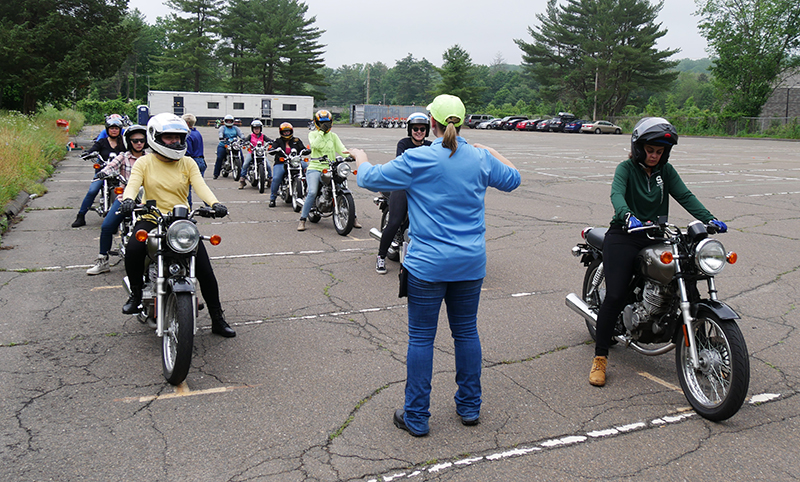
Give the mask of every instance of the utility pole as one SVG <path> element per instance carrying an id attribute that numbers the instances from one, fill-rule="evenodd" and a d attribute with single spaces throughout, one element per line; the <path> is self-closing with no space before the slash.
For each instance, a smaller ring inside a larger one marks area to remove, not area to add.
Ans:
<path id="1" fill-rule="evenodd" d="M 595 90 L 594 98 L 593 117 L 593 121 L 596 121 L 597 119 L 596 113 L 597 103 L 598 80 L 598 70 L 596 67 L 595 80 L 595 85 L 594 92 Z"/>
<path id="2" fill-rule="evenodd" d="M 367 70 L 366 91 L 366 97 L 365 104 L 369 104 L 370 94 L 370 78 L 369 65 L 367 65 Z"/>

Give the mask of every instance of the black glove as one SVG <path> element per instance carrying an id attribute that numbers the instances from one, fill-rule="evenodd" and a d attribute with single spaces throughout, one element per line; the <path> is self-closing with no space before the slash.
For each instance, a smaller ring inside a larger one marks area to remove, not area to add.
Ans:
<path id="1" fill-rule="evenodd" d="M 95 175 L 95 179 L 103 180 L 109 177 L 109 176 L 101 171 L 98 171 Z"/>
<path id="2" fill-rule="evenodd" d="M 135 205 L 135 201 L 132 199 L 124 199 L 121 204 L 119 209 L 119 213 L 124 216 L 130 215 L 134 211 Z"/>
<path id="3" fill-rule="evenodd" d="M 216 203 L 212 205 L 212 209 L 214 210 L 215 217 L 219 217 L 220 218 L 224 217 L 228 214 L 228 210 L 225 206 L 220 203 Z"/>

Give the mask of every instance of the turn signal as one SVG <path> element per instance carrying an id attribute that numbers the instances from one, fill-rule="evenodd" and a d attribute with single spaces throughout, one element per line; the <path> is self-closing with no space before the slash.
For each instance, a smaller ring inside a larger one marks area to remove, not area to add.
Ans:
<path id="1" fill-rule="evenodd" d="M 123 194 L 124 190 L 124 188 L 122 187 L 116 187 L 114 188 L 114 192 L 116 195 L 120 195 Z"/>
<path id="2" fill-rule="evenodd" d="M 734 252 L 730 252 L 726 255 L 726 259 L 729 264 L 735 264 L 738 259 L 738 255 Z"/>
<path id="3" fill-rule="evenodd" d="M 93 163 L 93 168 L 96 169 L 100 169 L 102 166 L 100 164 L 96 163 L 94 165 Z"/>
<path id="4" fill-rule="evenodd" d="M 279 162 L 285 162 L 285 158 L 283 157 L 282 156 L 279 160 Z"/>
<path id="5" fill-rule="evenodd" d="M 328 169 L 323 169 L 322 173 L 325 174 L 329 173 L 328 172 Z"/>
<path id="6" fill-rule="evenodd" d="M 673 254 L 671 251 L 666 251 L 662 252 L 659 258 L 662 263 L 666 265 L 670 264 L 672 263 L 674 259 Z"/>
<path id="7" fill-rule="evenodd" d="M 221 242 L 221 236 L 215 234 L 210 237 L 209 240 L 212 245 L 215 246 L 219 245 Z"/>
<path id="8" fill-rule="evenodd" d="M 353 175 L 357 175 L 357 170 L 354 170 L 352 171 Z"/>
<path id="9" fill-rule="evenodd" d="M 148 236 L 148 231 L 141 229 L 135 233 L 135 238 L 140 242 L 144 242 L 147 240 Z"/>

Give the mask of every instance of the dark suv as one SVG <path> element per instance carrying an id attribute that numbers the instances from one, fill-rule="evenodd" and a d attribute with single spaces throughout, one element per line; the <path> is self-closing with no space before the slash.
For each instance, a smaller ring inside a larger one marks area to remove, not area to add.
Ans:
<path id="1" fill-rule="evenodd" d="M 575 115 L 568 113 L 564 112 L 560 112 L 557 117 L 552 118 L 548 126 L 551 132 L 562 132 L 565 125 L 577 119 Z"/>

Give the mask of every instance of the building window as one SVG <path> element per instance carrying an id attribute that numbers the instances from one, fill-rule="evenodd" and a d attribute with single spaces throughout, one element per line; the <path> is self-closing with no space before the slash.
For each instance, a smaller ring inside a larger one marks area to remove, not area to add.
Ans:
<path id="1" fill-rule="evenodd" d="M 297 111 L 297 105 L 295 104 L 283 104 L 283 111 Z"/>
<path id="2" fill-rule="evenodd" d="M 233 105 L 233 109 L 236 110 L 244 110 L 244 103 L 236 102 L 234 102 Z"/>
<path id="3" fill-rule="evenodd" d="M 219 109 L 219 102 L 208 102 L 207 104 L 207 108 L 210 109 Z"/>

